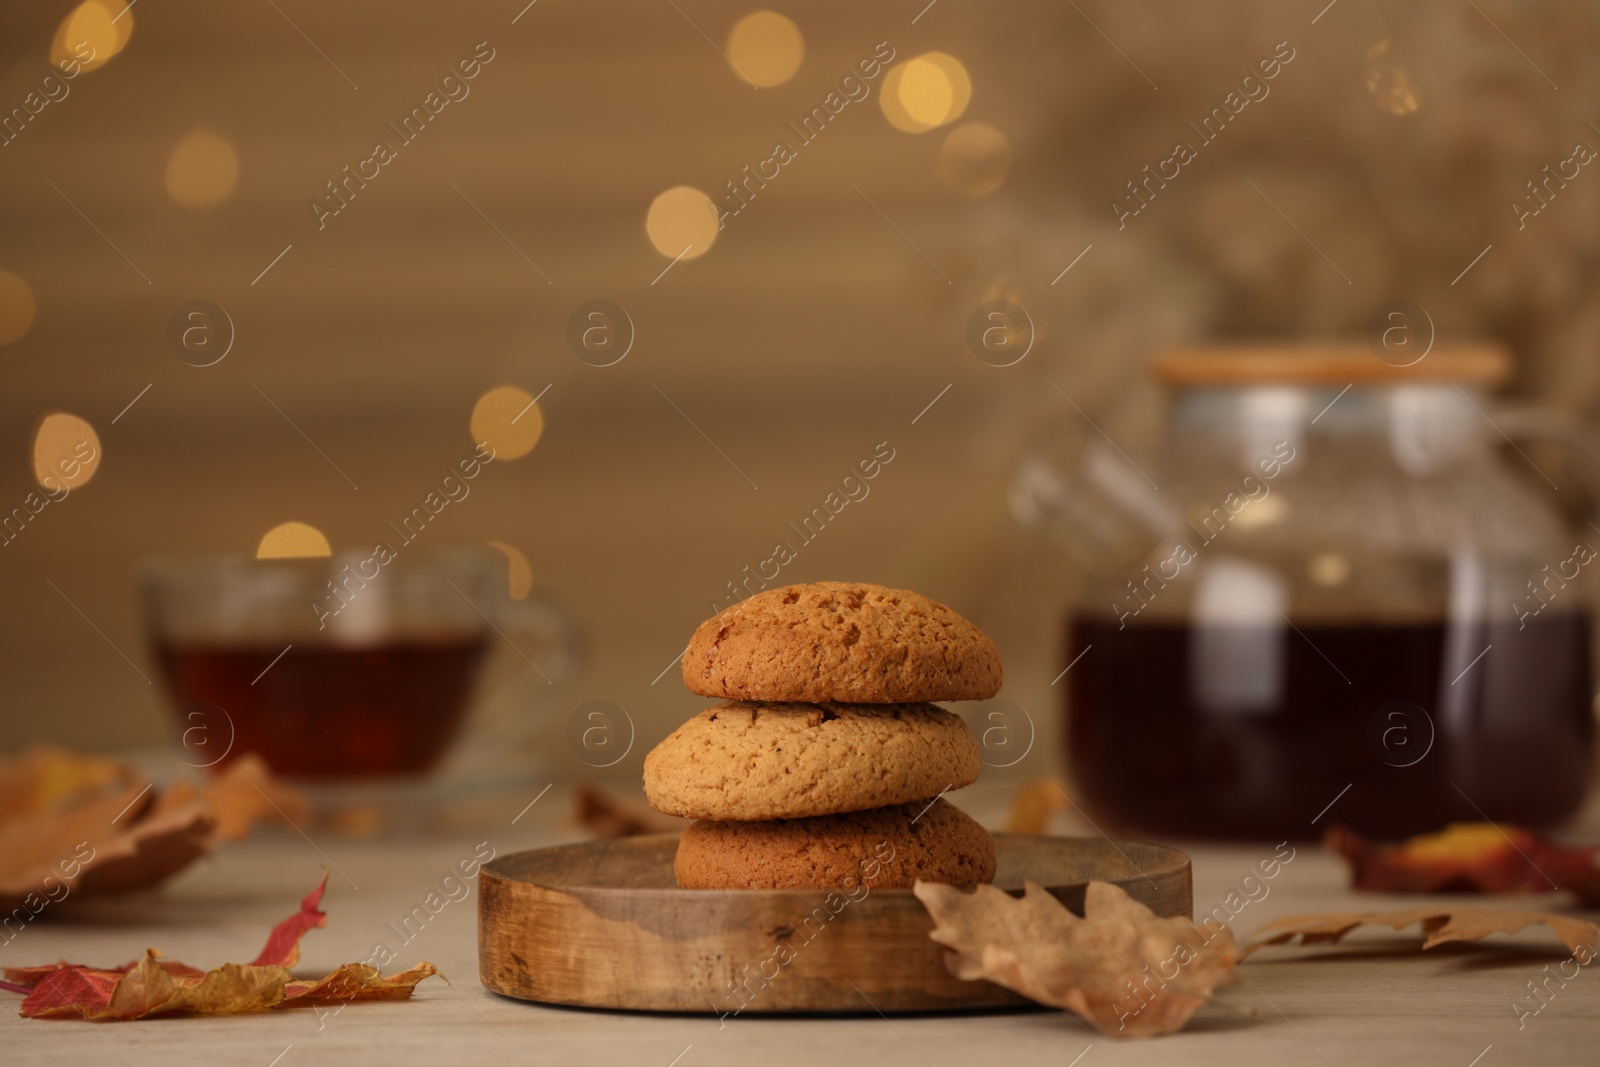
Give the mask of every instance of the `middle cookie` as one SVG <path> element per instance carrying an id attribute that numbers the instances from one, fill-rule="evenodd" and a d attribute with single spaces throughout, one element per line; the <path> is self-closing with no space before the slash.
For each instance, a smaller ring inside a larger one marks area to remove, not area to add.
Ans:
<path id="1" fill-rule="evenodd" d="M 748 821 L 797 818 L 843 813 L 922 800 L 976 781 L 982 759 L 977 741 L 960 717 L 930 704 L 788 704 L 739 701 L 712 708 L 691 719 L 653 749 L 644 762 L 644 786 L 652 808 L 693 819 Z"/>

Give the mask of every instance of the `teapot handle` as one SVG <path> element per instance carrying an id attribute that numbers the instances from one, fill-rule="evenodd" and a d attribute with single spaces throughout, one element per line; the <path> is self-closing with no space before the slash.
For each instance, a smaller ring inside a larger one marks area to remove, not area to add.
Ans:
<path id="1" fill-rule="evenodd" d="M 1045 532 L 1062 544 L 1083 567 L 1102 573 L 1120 572 L 1151 551 L 1180 520 L 1178 507 L 1157 489 L 1126 456 L 1092 442 L 1065 468 L 1042 456 L 1027 457 L 1019 466 L 1008 488 L 1008 502 L 1013 516 L 1022 524 Z"/>
<path id="2" fill-rule="evenodd" d="M 1490 421 L 1545 481 L 1559 491 L 1559 486 L 1518 447 L 1518 441 L 1544 440 L 1565 446 L 1587 460 L 1578 475 L 1593 502 L 1600 506 L 1600 438 L 1581 420 L 1555 409 L 1532 405 L 1498 407 Z"/>

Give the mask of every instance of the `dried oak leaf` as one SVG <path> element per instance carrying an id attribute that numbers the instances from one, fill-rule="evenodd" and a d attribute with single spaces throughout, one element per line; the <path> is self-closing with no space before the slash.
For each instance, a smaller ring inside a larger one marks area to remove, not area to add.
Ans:
<path id="1" fill-rule="evenodd" d="M 198 800 L 210 810 L 215 822 L 209 844 L 239 840 L 247 836 L 252 826 L 261 822 L 276 821 L 298 826 L 310 818 L 309 803 L 301 792 L 283 784 L 273 776 L 264 761 L 254 754 L 245 754 L 229 763 L 221 772 L 198 787 L 182 782 L 172 784 L 158 801 L 157 811 L 164 805 L 178 806 Z"/>
<path id="2" fill-rule="evenodd" d="M 1568 848 L 1516 826 L 1490 823 L 1452 824 L 1441 832 L 1414 837 L 1395 845 L 1376 844 L 1341 826 L 1329 829 L 1323 844 L 1351 864 L 1353 888 L 1385 892 L 1548 892 L 1567 888 L 1591 905 L 1600 907 L 1600 848 Z"/>
<path id="3" fill-rule="evenodd" d="M 149 799 L 135 786 L 100 799 L 80 804 L 65 812 L 45 812 L 16 817 L 0 811 L 0 898 L 39 888 L 44 876 L 57 873 L 57 865 L 73 858 L 76 844 L 91 837 L 104 841 L 108 835 L 116 835 L 120 830 L 112 821 L 126 808 L 135 820 L 149 804 Z M 65 877 L 77 877 L 76 867 Z M 90 853 L 84 848 L 80 860 Z"/>
<path id="4" fill-rule="evenodd" d="M 50 746 L 31 747 L 19 757 L 0 760 L 0 812 L 6 818 L 32 817 L 76 806 L 76 801 L 102 795 L 112 787 L 124 788 L 136 784 L 134 768 L 118 759 L 89 756 Z"/>
<path id="5" fill-rule="evenodd" d="M 206 972 L 161 959 L 158 951 L 150 949 L 142 959 L 119 968 L 99 969 L 64 963 L 43 967 L 5 969 L 7 987 L 28 989 L 19 1011 L 26 1018 L 81 1018 L 93 1021 L 119 1021 L 175 1012 L 227 1014 L 301 1004 L 408 998 L 419 981 L 439 972 L 426 961 L 398 974 L 382 977 L 375 968 L 361 963 L 343 965 L 319 980 L 294 979 L 289 969 L 298 959 L 300 938 L 309 930 L 324 925 L 326 916 L 319 907 L 326 883 L 326 873 L 317 887 L 302 900 L 300 910 L 275 926 L 261 952 L 252 964 L 227 964 Z"/>
<path id="6" fill-rule="evenodd" d="M 1072 1011 L 1109 1036 L 1143 1037 L 1179 1031 L 1218 986 L 1234 984 L 1239 950 L 1229 929 L 1204 933 L 1186 918 L 1161 918 L 1112 883 L 1090 882 L 1086 888 L 1084 918 L 1077 917 L 1040 885 L 1028 882 L 1020 899 L 992 886 L 980 886 L 971 894 L 947 885 L 917 882 L 913 890 L 934 920 L 933 940 L 953 950 L 945 961 L 952 975 L 965 980 L 986 979 L 1039 1002 Z"/>
<path id="7" fill-rule="evenodd" d="M 139 781 L 132 769 L 116 762 L 54 750 L 38 750 L 0 769 L 0 795 L 19 797 L 20 809 L 0 808 L 0 914 L 25 909 L 30 916 L 40 914 L 49 903 L 75 897 L 127 892 L 158 885 L 222 842 L 244 836 L 252 822 L 268 818 L 303 819 L 306 808 L 299 794 L 275 782 L 259 758 L 246 754 L 201 787 L 178 782 L 163 792 Z"/>
<path id="8" fill-rule="evenodd" d="M 1419 923 L 1427 937 L 1422 946 L 1424 950 L 1452 941 L 1475 941 L 1495 933 L 1514 934 L 1529 926 L 1541 924 L 1549 927 L 1569 950 L 1593 959 L 1597 948 L 1595 923 L 1575 916 L 1500 908 L 1426 906 L 1386 911 L 1305 915 L 1280 918 L 1257 929 L 1248 936 L 1244 956 L 1264 946 L 1287 943 L 1298 937 L 1301 944 L 1334 943 L 1360 925 L 1384 925 L 1396 930 Z"/>

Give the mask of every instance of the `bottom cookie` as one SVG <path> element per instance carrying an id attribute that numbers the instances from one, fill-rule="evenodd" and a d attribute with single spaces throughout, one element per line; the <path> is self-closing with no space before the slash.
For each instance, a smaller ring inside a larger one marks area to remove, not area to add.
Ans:
<path id="1" fill-rule="evenodd" d="M 706 889 L 794 889 L 909 888 L 918 880 L 968 887 L 992 881 L 996 867 L 994 842 L 986 829 L 943 798 L 843 814 L 761 822 L 697 821 L 684 831 L 676 853 L 674 871 L 679 887 Z"/>

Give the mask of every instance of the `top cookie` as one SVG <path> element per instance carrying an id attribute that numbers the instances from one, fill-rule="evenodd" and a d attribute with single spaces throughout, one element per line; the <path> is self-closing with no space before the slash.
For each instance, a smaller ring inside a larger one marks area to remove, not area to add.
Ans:
<path id="1" fill-rule="evenodd" d="M 1003 679 L 999 654 L 987 635 L 952 610 L 915 592 L 865 583 L 821 582 L 762 591 L 699 625 L 681 662 L 685 686 L 699 695 L 734 699 L 793 702 L 902 703 L 991 698 L 999 691 Z"/>

